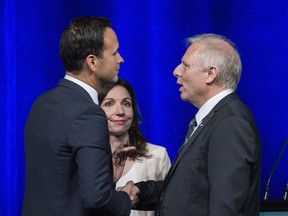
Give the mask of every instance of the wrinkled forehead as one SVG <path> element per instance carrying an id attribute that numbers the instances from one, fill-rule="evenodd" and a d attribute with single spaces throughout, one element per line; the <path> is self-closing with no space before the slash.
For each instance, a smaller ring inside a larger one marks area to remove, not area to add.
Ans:
<path id="1" fill-rule="evenodd" d="M 182 58 L 182 62 L 187 63 L 192 62 L 196 60 L 197 54 L 199 54 L 203 48 L 204 47 L 203 43 L 197 42 L 196 42 L 192 44 L 186 49 L 186 51 L 183 56 Z"/>
<path id="2" fill-rule="evenodd" d="M 105 98 L 116 98 L 120 99 L 127 98 L 131 99 L 131 96 L 127 89 L 125 87 L 118 85 L 117 85 L 113 87 L 107 94 Z"/>

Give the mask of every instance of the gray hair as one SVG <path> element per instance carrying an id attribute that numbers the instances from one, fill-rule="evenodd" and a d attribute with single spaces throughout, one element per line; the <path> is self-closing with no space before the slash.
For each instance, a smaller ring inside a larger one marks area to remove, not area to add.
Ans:
<path id="1" fill-rule="evenodd" d="M 187 45 L 189 46 L 193 43 L 200 43 L 204 45 L 200 50 L 196 52 L 195 57 L 196 58 L 201 61 L 203 65 L 205 70 L 209 70 L 213 67 L 217 69 L 219 74 L 216 80 L 216 85 L 226 88 L 230 88 L 236 90 L 238 84 L 241 76 L 242 66 L 240 57 L 238 52 L 233 42 L 223 36 L 214 34 L 202 34 L 191 37 L 187 39 Z"/>

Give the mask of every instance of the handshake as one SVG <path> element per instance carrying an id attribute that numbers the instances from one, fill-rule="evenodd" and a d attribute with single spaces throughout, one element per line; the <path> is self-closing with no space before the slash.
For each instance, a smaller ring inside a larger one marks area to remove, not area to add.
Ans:
<path id="1" fill-rule="evenodd" d="M 134 185 L 134 182 L 132 181 L 128 181 L 130 182 L 127 182 L 125 186 L 121 187 L 119 187 L 118 186 L 117 191 L 121 191 L 125 192 L 129 195 L 131 202 L 131 206 L 134 207 L 135 207 L 139 200 L 138 195 L 140 191 L 138 187 Z"/>

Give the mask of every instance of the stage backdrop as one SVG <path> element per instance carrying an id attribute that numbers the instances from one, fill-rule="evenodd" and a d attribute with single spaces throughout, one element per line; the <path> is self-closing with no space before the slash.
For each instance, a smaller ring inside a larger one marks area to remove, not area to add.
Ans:
<path id="1" fill-rule="evenodd" d="M 0 50 L 0 131 L 0 211 L 3 216 L 20 216 L 23 198 L 25 169 L 23 134 L 24 125 L 32 103 L 39 94 L 56 85 L 59 79 L 65 74 L 59 56 L 59 40 L 61 33 L 73 17 L 85 15 L 105 16 L 111 19 L 120 43 L 120 52 L 125 61 L 120 70 L 120 77 L 127 79 L 135 89 L 139 105 L 144 118 L 142 126 L 144 135 L 150 142 L 165 146 L 173 160 L 178 148 L 182 142 L 189 122 L 196 110 L 191 104 L 181 101 L 176 80 L 172 75 L 173 69 L 180 61 L 185 50 L 184 39 L 195 34 L 210 32 L 225 35 L 237 44 L 243 63 L 243 75 L 239 85 L 238 92 L 243 101 L 250 107 L 255 116 L 262 139 L 263 146 L 262 157 L 262 182 L 261 191 L 262 195 L 270 172 L 284 141 L 288 135 L 288 98 L 287 93 L 288 81 L 288 39 L 287 25 L 288 21 L 288 6 L 286 0 L 243 0 L 239 1 L 227 0 L 149 0 L 143 1 L 117 0 L 41 0 L 1 0 L 0 5 Z M 285 151 L 271 180 L 270 199 L 282 199 L 284 189 L 288 176 L 288 150 Z"/>

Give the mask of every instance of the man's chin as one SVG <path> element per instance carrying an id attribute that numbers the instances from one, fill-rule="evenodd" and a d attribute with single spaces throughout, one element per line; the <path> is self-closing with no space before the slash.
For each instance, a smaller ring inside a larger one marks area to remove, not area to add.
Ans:
<path id="1" fill-rule="evenodd" d="M 118 76 L 116 76 L 110 79 L 102 79 L 101 82 L 101 86 L 105 86 L 107 84 L 116 83 L 118 80 Z"/>
<path id="2" fill-rule="evenodd" d="M 116 83 L 119 79 L 118 75 L 115 75 L 114 77 L 109 80 L 106 81 L 109 83 Z"/>
<path id="3" fill-rule="evenodd" d="M 120 79 L 118 78 L 120 77 L 116 76 L 114 77 L 112 82 L 115 83 Z"/>
<path id="4" fill-rule="evenodd" d="M 186 94 L 181 93 L 180 97 L 183 101 L 187 101 L 189 99 L 184 95 Z"/>

